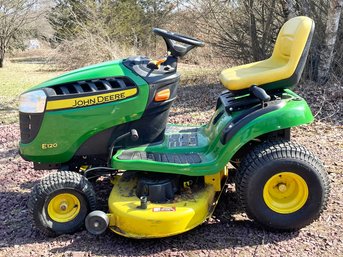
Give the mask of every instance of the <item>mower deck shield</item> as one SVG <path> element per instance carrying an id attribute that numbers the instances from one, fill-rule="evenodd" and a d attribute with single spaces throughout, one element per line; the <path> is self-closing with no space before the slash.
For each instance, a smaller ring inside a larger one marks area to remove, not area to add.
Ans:
<path id="1" fill-rule="evenodd" d="M 201 224 L 212 212 L 216 194 L 213 185 L 207 185 L 203 188 L 196 191 L 190 189 L 177 197 L 169 203 L 152 203 L 148 202 L 146 209 L 140 208 L 141 203 L 135 192 L 135 187 L 137 182 L 135 178 L 128 179 L 123 176 L 116 176 L 113 181 L 113 187 L 108 202 L 110 214 L 109 215 L 110 220 L 109 227 L 112 231 L 123 236 L 133 238 L 157 238 L 170 236 L 182 233 L 191 229 Z"/>

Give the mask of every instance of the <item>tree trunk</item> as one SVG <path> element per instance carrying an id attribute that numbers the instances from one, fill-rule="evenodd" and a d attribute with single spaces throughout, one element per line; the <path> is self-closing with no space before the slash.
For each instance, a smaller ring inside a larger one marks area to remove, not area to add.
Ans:
<path id="1" fill-rule="evenodd" d="M 258 39 L 257 34 L 256 20 L 255 17 L 253 10 L 254 0 L 249 0 L 248 11 L 249 9 L 250 21 L 250 30 L 251 46 L 253 58 L 253 61 L 257 61 L 261 60 L 260 55 L 261 51 L 260 51 Z"/>
<path id="2" fill-rule="evenodd" d="M 5 55 L 5 51 L 0 42 L 0 68 L 3 68 L 4 61 Z"/>
<path id="3" fill-rule="evenodd" d="M 327 19 L 325 34 L 325 39 L 323 49 L 320 54 L 320 60 L 318 68 L 318 81 L 321 83 L 326 83 L 329 78 L 329 74 L 332 63 L 334 56 L 334 49 L 336 41 L 338 28 L 340 20 L 341 11 L 342 11 L 343 0 L 331 0 L 330 2 Z"/>
<path id="4" fill-rule="evenodd" d="M 0 68 L 3 68 L 5 56 L 6 51 L 5 42 L 5 38 L 3 37 L 1 38 L 0 39 Z"/>
<path id="5" fill-rule="evenodd" d="M 298 2 L 299 7 L 300 11 L 301 14 L 307 16 L 311 17 L 310 16 L 310 0 L 302 0 Z"/>
<path id="6" fill-rule="evenodd" d="M 284 0 L 282 1 L 281 1 L 283 12 L 285 19 L 288 20 L 296 16 L 296 13 L 295 4 L 293 0 Z"/>

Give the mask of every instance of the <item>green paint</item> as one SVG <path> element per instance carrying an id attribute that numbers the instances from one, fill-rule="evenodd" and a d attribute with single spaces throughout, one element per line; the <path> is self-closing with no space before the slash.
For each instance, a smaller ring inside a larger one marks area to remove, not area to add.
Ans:
<path id="1" fill-rule="evenodd" d="M 143 80 L 137 76 L 132 74 L 133 73 L 122 64 L 122 60 L 115 60 L 94 65 L 71 71 L 44 82 L 35 87 L 31 88 L 29 91 L 46 87 L 78 81 L 95 79 L 104 78 L 112 76 L 127 76 L 131 78 L 136 77 L 141 81 Z"/>
<path id="2" fill-rule="evenodd" d="M 225 127 L 236 115 L 231 116 L 225 113 L 215 125 L 211 124 L 213 119 L 224 107 L 219 108 L 207 125 L 200 127 L 198 134 L 199 145 L 195 147 L 168 148 L 168 133 L 162 144 L 158 145 L 148 146 L 133 148 L 131 150 L 152 152 L 175 153 L 201 153 L 204 162 L 197 164 L 177 164 L 156 162 L 147 160 L 121 160 L 117 158 L 122 154 L 122 149 L 116 153 L 112 160 L 112 167 L 125 170 L 147 170 L 152 171 L 196 176 L 200 176 L 214 174 L 222 170 L 240 148 L 248 142 L 264 134 L 274 131 L 309 123 L 313 121 L 313 117 L 311 111 L 306 102 L 290 90 L 286 90 L 286 94 L 291 98 L 283 100 L 285 105 L 277 110 L 263 115 L 247 124 L 224 146 L 220 141 L 221 133 Z"/>
<path id="3" fill-rule="evenodd" d="M 149 95 L 149 85 L 140 77 L 125 67 L 120 60 L 92 66 L 73 71 L 47 81 L 29 90 L 30 91 L 50 86 L 78 81 L 115 76 L 126 76 L 132 79 L 138 86 L 138 94 L 134 97 L 119 101 L 104 104 L 72 109 L 45 112 L 42 124 L 37 136 L 30 144 L 20 144 L 20 152 L 25 159 L 43 163 L 63 163 L 69 161 L 84 142 L 98 133 L 114 126 L 128 122 L 140 119 L 146 107 Z M 219 112 L 223 111 L 223 106 L 217 110 L 207 125 L 199 127 L 198 134 L 198 146 L 171 148 L 168 145 L 169 132 L 161 144 L 132 148 L 133 150 L 154 152 L 175 153 L 200 153 L 203 160 L 200 164 L 175 164 L 142 160 L 122 160 L 118 159 L 123 150 L 117 151 L 112 160 L 112 166 L 117 169 L 130 170 L 142 170 L 198 176 L 214 174 L 222 169 L 242 146 L 253 139 L 267 133 L 278 130 L 312 122 L 313 116 L 306 102 L 288 88 L 284 92 L 283 107 L 275 111 L 260 116 L 246 125 L 225 145 L 220 142 L 220 138 L 225 127 L 239 112 L 230 115 L 225 112 L 216 124 L 212 122 Z M 47 149 L 45 145 L 55 146 Z"/>
<path id="4" fill-rule="evenodd" d="M 136 75 L 124 66 L 121 61 L 114 61 L 84 68 L 64 74 L 54 79 L 45 82 L 29 90 L 29 91 L 59 84 L 69 83 L 75 81 L 85 80 L 115 76 L 126 76 L 132 79 L 138 85 L 138 94 L 134 97 L 119 101 L 98 105 L 74 109 L 45 112 L 42 125 L 36 138 L 30 144 L 20 144 L 20 152 L 24 158 L 35 162 L 48 163 L 61 163 L 69 161 L 80 146 L 88 139 L 94 135 L 108 128 L 141 118 L 148 100 L 149 92 L 149 86 L 142 78 Z M 57 144 L 57 147 L 49 149 L 42 149 L 42 144 Z"/>

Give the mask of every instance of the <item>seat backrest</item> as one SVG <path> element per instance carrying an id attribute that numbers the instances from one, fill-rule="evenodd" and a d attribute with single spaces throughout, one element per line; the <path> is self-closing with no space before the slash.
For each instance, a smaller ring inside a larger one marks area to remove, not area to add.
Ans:
<path id="1" fill-rule="evenodd" d="M 273 61 L 278 62 L 285 63 L 287 68 L 285 72 L 287 73 L 286 79 L 268 84 L 264 85 L 264 88 L 270 88 L 270 89 L 282 87 L 291 87 L 298 83 L 299 81 L 305 65 L 309 50 L 314 30 L 314 21 L 310 18 L 303 16 L 298 16 L 287 21 L 282 27 L 278 35 L 271 58 Z"/>

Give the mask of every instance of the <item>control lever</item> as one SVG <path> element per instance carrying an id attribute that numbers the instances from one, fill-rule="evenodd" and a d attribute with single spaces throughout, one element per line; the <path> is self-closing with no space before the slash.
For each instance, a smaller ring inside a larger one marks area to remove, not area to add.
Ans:
<path id="1" fill-rule="evenodd" d="M 160 65 L 164 63 L 167 59 L 168 58 L 164 58 L 156 60 L 151 60 L 147 65 L 147 67 L 154 70 L 155 69 L 159 69 Z"/>
<path id="2" fill-rule="evenodd" d="M 124 134 L 116 138 L 112 143 L 109 148 L 108 166 L 110 166 L 111 162 L 111 159 L 113 154 L 114 146 L 120 141 L 128 137 L 130 137 L 131 140 L 135 142 L 136 141 L 139 139 L 139 135 L 136 129 L 131 129 L 131 131 Z"/>
<path id="3" fill-rule="evenodd" d="M 259 87 L 255 85 L 254 85 L 252 86 L 251 86 L 249 90 L 250 90 L 251 94 L 252 94 L 256 97 L 261 100 L 262 103 L 267 102 L 271 100 L 271 96 L 267 94 L 265 90 L 264 89 Z"/>
<path id="4" fill-rule="evenodd" d="M 131 132 L 131 139 L 132 141 L 136 141 L 140 138 L 139 137 L 138 133 L 136 129 L 132 129 Z"/>

